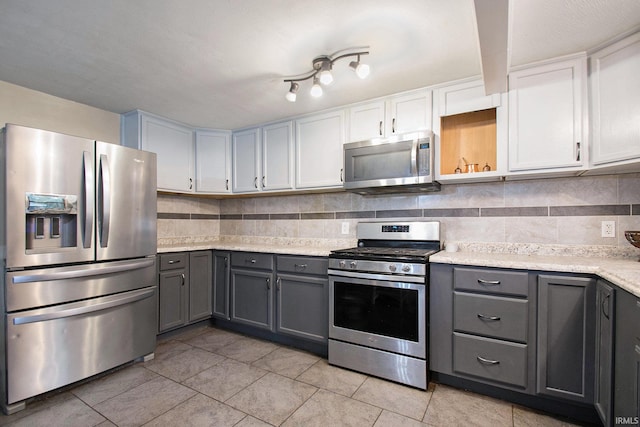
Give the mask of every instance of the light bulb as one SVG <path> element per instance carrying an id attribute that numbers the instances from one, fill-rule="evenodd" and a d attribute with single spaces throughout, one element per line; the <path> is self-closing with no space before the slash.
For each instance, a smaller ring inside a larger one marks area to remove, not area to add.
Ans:
<path id="1" fill-rule="evenodd" d="M 299 84 L 295 82 L 291 82 L 290 90 L 289 91 L 285 96 L 286 100 L 290 102 L 295 102 L 297 97 L 297 93 L 299 86 Z"/>
<path id="2" fill-rule="evenodd" d="M 320 72 L 319 77 L 320 83 L 324 85 L 328 85 L 332 83 L 333 81 L 333 77 L 331 71 L 327 69 Z"/>
<path id="3" fill-rule="evenodd" d="M 313 97 L 321 97 L 323 93 L 323 91 L 322 87 L 321 87 L 317 77 L 315 77 L 313 81 L 313 84 L 310 91 L 310 95 Z"/>
<path id="4" fill-rule="evenodd" d="M 361 79 L 362 79 L 366 78 L 369 74 L 370 73 L 370 69 L 369 65 L 361 63 L 360 62 L 355 71 L 357 76 Z"/>

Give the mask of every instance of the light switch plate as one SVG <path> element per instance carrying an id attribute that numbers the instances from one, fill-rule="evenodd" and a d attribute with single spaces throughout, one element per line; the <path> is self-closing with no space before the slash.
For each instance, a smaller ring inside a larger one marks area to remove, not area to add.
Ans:
<path id="1" fill-rule="evenodd" d="M 341 227 L 341 233 L 344 234 L 349 234 L 349 222 L 342 222 Z"/>

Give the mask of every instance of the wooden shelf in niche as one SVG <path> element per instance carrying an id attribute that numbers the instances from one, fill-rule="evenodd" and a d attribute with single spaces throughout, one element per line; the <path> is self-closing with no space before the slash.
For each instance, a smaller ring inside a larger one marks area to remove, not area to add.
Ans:
<path id="1" fill-rule="evenodd" d="M 457 167 L 461 168 L 463 175 L 468 170 L 462 158 L 464 157 L 469 163 L 477 163 L 478 173 L 482 173 L 483 167 L 487 164 L 491 167 L 491 171 L 495 171 L 497 163 L 496 124 L 496 108 L 441 117 L 440 162 L 440 171 L 441 175 L 454 174 Z"/>

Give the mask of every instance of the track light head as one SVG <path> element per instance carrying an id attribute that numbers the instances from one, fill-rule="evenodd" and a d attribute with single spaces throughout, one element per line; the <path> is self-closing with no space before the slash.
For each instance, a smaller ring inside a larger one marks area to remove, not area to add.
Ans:
<path id="1" fill-rule="evenodd" d="M 349 65 L 354 71 L 359 78 L 362 79 L 366 78 L 369 74 L 370 73 L 370 69 L 369 65 L 360 62 L 360 56 L 358 55 L 357 61 L 352 61 Z"/>
<path id="2" fill-rule="evenodd" d="M 323 90 L 320 84 L 318 77 L 316 75 L 313 80 L 313 84 L 310 91 L 310 95 L 315 98 L 320 97 L 323 95 Z"/>
<path id="3" fill-rule="evenodd" d="M 289 102 L 295 102 L 297 97 L 297 92 L 299 88 L 299 84 L 295 82 L 291 82 L 290 90 L 287 93 L 285 97 Z"/>

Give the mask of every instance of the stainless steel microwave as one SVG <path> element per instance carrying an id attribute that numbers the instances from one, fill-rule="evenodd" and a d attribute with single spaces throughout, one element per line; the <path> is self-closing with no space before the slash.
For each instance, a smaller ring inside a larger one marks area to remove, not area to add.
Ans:
<path id="1" fill-rule="evenodd" d="M 386 139 L 376 139 L 344 144 L 344 188 L 349 191 L 366 194 L 425 191 L 439 191 L 440 185 L 433 180 L 433 132 L 420 132 Z"/>

